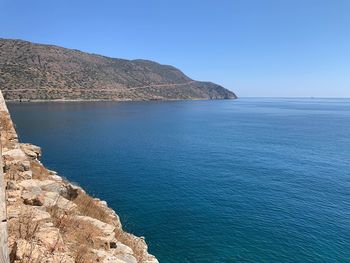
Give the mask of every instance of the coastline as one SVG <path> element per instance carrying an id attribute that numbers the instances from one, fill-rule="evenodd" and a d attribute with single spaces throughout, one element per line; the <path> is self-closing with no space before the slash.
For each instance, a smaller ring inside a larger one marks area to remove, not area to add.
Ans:
<path id="1" fill-rule="evenodd" d="M 40 147 L 25 143 L 20 143 L 5 102 L 0 90 L 1 142 L 5 176 L 8 229 L 9 234 L 8 243 L 10 254 L 11 262 L 43 262 L 80 262 L 157 263 L 158 261 L 154 256 L 149 254 L 147 245 L 143 237 L 137 237 L 124 231 L 118 216 L 113 209 L 109 208 L 105 201 L 90 196 L 81 188 L 65 180 L 55 172 L 47 169 L 40 161 L 41 151 Z"/>
<path id="2" fill-rule="evenodd" d="M 157 102 L 178 101 L 201 101 L 222 100 L 235 100 L 239 98 L 240 97 L 237 97 L 233 98 L 212 98 L 214 99 L 206 98 L 202 98 L 182 99 L 163 99 L 143 100 L 131 100 L 126 99 L 124 100 L 104 99 L 88 99 L 90 100 L 82 99 L 59 99 L 31 100 L 16 100 L 8 99 L 4 100 L 7 102 L 14 103 L 41 103 L 50 102 L 59 103 L 63 103 L 68 102 L 66 103 L 75 102 Z"/>

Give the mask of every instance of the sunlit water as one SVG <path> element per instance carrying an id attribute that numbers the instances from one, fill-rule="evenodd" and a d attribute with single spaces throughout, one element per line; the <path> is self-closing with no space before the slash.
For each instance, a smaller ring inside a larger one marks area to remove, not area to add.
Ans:
<path id="1" fill-rule="evenodd" d="M 104 199 L 120 216 L 125 229 L 140 236 L 145 236 L 151 252 L 157 256 L 161 263 L 196 262 L 350 262 L 350 99 L 238 99 L 233 101 L 134 102 L 128 103 L 93 102 L 89 103 L 64 103 L 10 104 L 9 108 L 22 141 L 40 145 L 43 149 L 43 163 L 63 176 L 87 189 L 92 194 Z"/>

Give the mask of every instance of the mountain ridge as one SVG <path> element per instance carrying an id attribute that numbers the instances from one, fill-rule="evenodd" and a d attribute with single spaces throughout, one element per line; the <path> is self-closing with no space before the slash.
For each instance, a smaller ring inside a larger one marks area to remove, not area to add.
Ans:
<path id="1" fill-rule="evenodd" d="M 178 69 L 171 65 L 164 65 L 150 60 L 140 59 L 129 60 L 109 57 L 97 54 L 88 53 L 75 49 L 69 49 L 53 45 L 41 44 L 15 39 L 0 39 L 0 87 L 6 99 L 11 100 L 116 100 L 121 101 L 136 100 L 159 100 L 232 99 L 237 98 L 235 94 L 219 85 L 209 82 L 197 81 L 190 78 Z"/>

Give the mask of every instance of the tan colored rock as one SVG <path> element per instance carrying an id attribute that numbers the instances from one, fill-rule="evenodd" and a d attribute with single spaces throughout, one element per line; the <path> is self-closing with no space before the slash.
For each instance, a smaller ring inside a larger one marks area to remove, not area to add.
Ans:
<path id="1" fill-rule="evenodd" d="M 13 205 L 9 205 L 11 206 L 7 206 L 7 216 L 8 220 L 15 218 L 18 218 L 20 213 L 20 212 L 19 208 Z"/>
<path id="2" fill-rule="evenodd" d="M 30 169 L 30 162 L 27 160 L 15 160 L 11 158 L 10 159 L 5 156 L 4 157 L 4 171 L 6 172 L 10 170 L 10 169 L 22 172 L 27 171 Z"/>
<path id="3" fill-rule="evenodd" d="M 39 182 L 41 181 L 34 179 L 27 179 L 29 180 L 24 180 L 20 182 L 19 181 L 19 186 L 20 186 L 25 190 L 32 191 L 34 189 L 40 192 L 41 191 Z"/>
<path id="4" fill-rule="evenodd" d="M 77 219 L 83 221 L 87 222 L 101 231 L 102 235 L 101 237 L 105 240 L 109 242 L 114 240 L 115 236 L 115 231 L 114 233 L 115 228 L 114 226 L 103 222 L 97 219 L 86 216 L 76 216 Z"/>
<path id="5" fill-rule="evenodd" d="M 121 260 L 126 263 L 137 263 L 137 261 L 135 257 L 133 255 L 129 254 L 116 254 L 118 255 L 114 255 L 116 259 Z"/>
<path id="6" fill-rule="evenodd" d="M 14 198 L 19 199 L 21 196 L 21 190 L 13 190 L 11 191 L 7 191 L 7 198 Z"/>
<path id="7" fill-rule="evenodd" d="M 58 193 L 62 193 L 66 192 L 66 186 L 61 182 L 59 182 L 51 180 L 43 180 L 38 182 L 40 186 L 41 189 L 45 191 L 55 192 Z"/>
<path id="8" fill-rule="evenodd" d="M 44 206 L 56 206 L 61 209 L 66 210 L 73 210 L 78 206 L 71 201 L 59 195 L 58 193 L 54 192 L 43 192 L 44 198 Z"/>
<path id="9" fill-rule="evenodd" d="M 56 205 L 61 209 L 65 210 L 69 210 L 71 211 L 77 208 L 77 205 L 75 204 L 71 201 L 61 196 L 60 195 L 56 203 Z"/>
<path id="10" fill-rule="evenodd" d="M 6 190 L 19 190 L 20 188 L 18 184 L 14 181 L 10 180 L 11 181 L 7 181 L 6 188 Z"/>
<path id="11" fill-rule="evenodd" d="M 148 254 L 147 259 L 143 260 L 143 263 L 159 263 L 159 262 L 156 258 L 155 256 Z"/>
<path id="12" fill-rule="evenodd" d="M 32 192 L 27 191 L 23 191 L 22 196 L 21 196 L 23 200 L 24 204 L 34 206 L 42 206 L 44 203 L 44 198 L 43 194 L 36 194 Z"/>
<path id="13" fill-rule="evenodd" d="M 36 159 L 40 157 L 41 155 L 41 148 L 37 146 L 30 144 L 23 144 L 23 143 L 19 145 L 23 151 L 28 157 L 32 159 Z"/>
<path id="14" fill-rule="evenodd" d="M 9 157 L 13 159 L 14 160 L 26 160 L 26 156 L 24 152 L 20 149 L 13 149 L 6 151 L 2 152 L 2 155 L 5 157 Z"/>
<path id="15" fill-rule="evenodd" d="M 94 250 L 93 252 L 100 258 L 100 262 L 105 263 L 127 263 L 127 262 L 123 260 L 118 258 L 114 255 L 113 254 L 103 250 Z"/>
<path id="16" fill-rule="evenodd" d="M 51 215 L 47 212 L 40 209 L 36 207 L 32 207 L 33 215 L 32 214 L 33 218 L 33 221 L 41 221 L 46 220 L 51 218 Z"/>
<path id="17" fill-rule="evenodd" d="M 60 193 L 53 192 L 49 192 L 45 191 L 43 192 L 44 198 L 44 205 L 45 207 L 54 206 L 56 203 L 60 195 L 58 194 Z"/>
<path id="18" fill-rule="evenodd" d="M 20 239 L 16 240 L 11 253 L 14 257 L 17 260 L 21 260 L 21 262 L 26 262 L 26 260 L 33 260 L 29 262 L 35 262 L 41 259 L 42 253 L 40 250 L 38 245 L 33 242 L 29 242 L 23 239 Z"/>
<path id="19" fill-rule="evenodd" d="M 75 263 L 75 260 L 70 256 L 65 253 L 60 253 L 55 252 L 53 256 L 45 260 L 45 263 Z"/>
<path id="20" fill-rule="evenodd" d="M 57 251 L 65 251 L 66 249 L 62 238 L 58 228 L 52 227 L 47 227 L 43 228 L 40 228 L 38 232 L 34 234 L 36 239 L 37 238 L 40 244 L 41 244 L 45 247 L 50 251 L 52 252 Z"/>
<path id="21" fill-rule="evenodd" d="M 114 245 L 110 245 L 111 249 L 111 252 L 112 250 L 114 255 L 123 254 L 131 254 L 131 255 L 133 254 L 133 250 L 129 247 L 119 242 L 111 242 L 109 243 Z"/>
<path id="22" fill-rule="evenodd" d="M 62 177 L 61 177 L 56 174 L 52 174 L 54 175 L 50 175 L 49 178 L 50 180 L 62 182 L 63 181 Z"/>
<path id="23" fill-rule="evenodd" d="M 33 175 L 32 171 L 28 170 L 28 171 L 21 172 L 19 175 L 19 177 L 21 180 L 25 180 L 32 179 L 32 175 Z"/>

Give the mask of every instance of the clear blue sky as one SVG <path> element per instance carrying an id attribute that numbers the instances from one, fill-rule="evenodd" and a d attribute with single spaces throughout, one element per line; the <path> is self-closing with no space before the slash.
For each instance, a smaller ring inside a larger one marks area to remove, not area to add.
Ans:
<path id="1" fill-rule="evenodd" d="M 17 38 L 36 42 L 53 44 L 114 57 L 131 59 L 140 58 L 150 59 L 165 64 L 170 64 L 179 68 L 192 78 L 200 80 L 209 80 L 220 84 L 234 91 L 240 96 L 295 96 L 350 97 L 350 0 L 186 0 L 133 0 L 115 1 L 61 0 L 0 0 L 0 38 Z"/>

